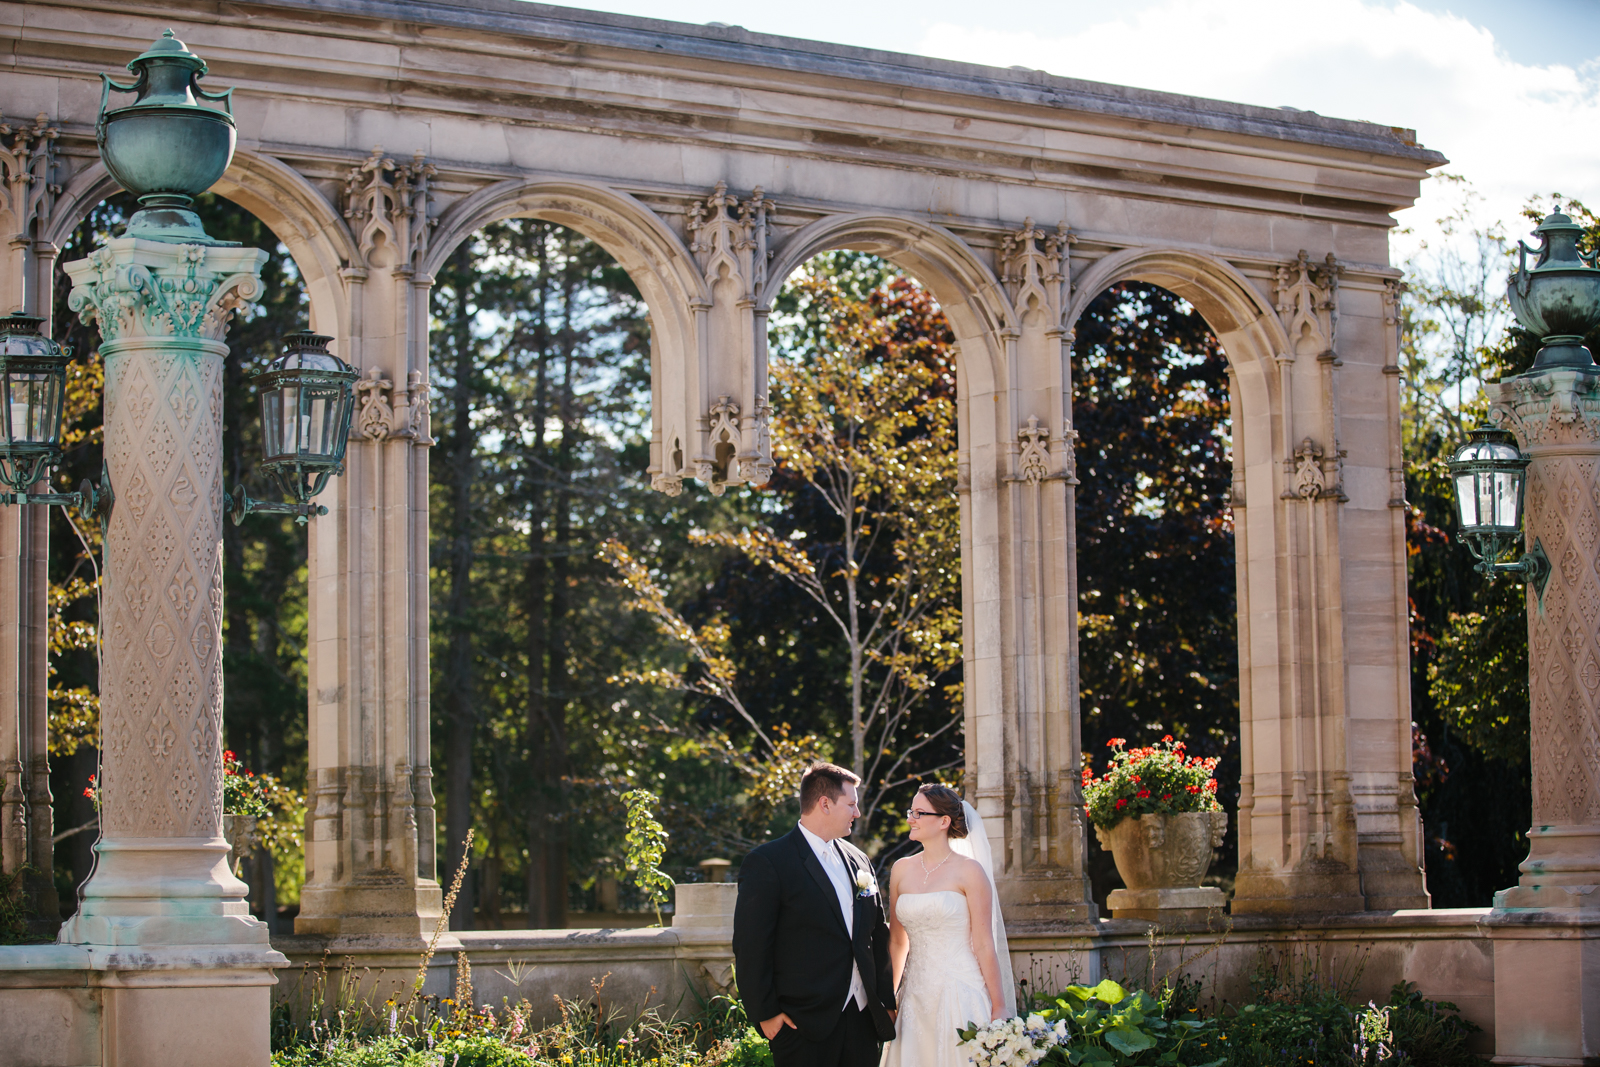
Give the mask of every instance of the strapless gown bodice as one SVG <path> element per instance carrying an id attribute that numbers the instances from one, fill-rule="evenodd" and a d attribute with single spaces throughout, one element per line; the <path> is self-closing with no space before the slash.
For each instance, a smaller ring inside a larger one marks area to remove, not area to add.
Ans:
<path id="1" fill-rule="evenodd" d="M 897 1038 L 885 1046 L 881 1067 L 961 1067 L 963 1059 L 957 1051 L 958 1030 L 972 1023 L 981 1025 L 989 1022 L 989 999 L 971 943 L 968 902 L 964 894 L 954 891 L 901 894 L 895 900 L 895 913 L 909 937 L 909 951 L 897 996 L 899 1011 L 896 1023 Z"/>

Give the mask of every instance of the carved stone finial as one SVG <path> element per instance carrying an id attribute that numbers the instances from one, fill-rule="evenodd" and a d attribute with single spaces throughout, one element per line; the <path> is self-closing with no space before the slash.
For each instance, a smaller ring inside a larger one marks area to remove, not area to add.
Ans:
<path id="1" fill-rule="evenodd" d="M 1050 433 L 1048 427 L 1040 427 L 1038 417 L 1030 415 L 1026 426 L 1019 430 L 1018 437 L 1023 444 L 1019 460 L 1019 475 L 1029 483 L 1036 486 L 1050 475 L 1049 449 Z"/>
<path id="2" fill-rule="evenodd" d="M 17 224 L 19 234 L 28 234 L 34 224 L 48 221 L 63 185 L 56 150 L 60 129 L 49 120 L 46 113 L 40 112 L 31 125 L 24 122 L 0 122 L 0 177 L 7 208 Z"/>
<path id="3" fill-rule="evenodd" d="M 433 199 L 430 184 L 438 169 L 418 150 L 409 164 L 398 164 L 377 145 L 365 161 L 346 172 L 343 213 L 355 230 L 362 257 L 370 265 L 415 269 L 426 250 L 431 230 L 437 221 L 429 216 L 428 205 Z"/>
<path id="4" fill-rule="evenodd" d="M 740 300 L 754 300 L 766 282 L 768 262 L 772 254 L 769 244 L 769 216 L 774 206 L 759 186 L 754 189 L 750 198 L 742 201 L 729 192 L 726 181 L 719 181 L 708 198 L 690 204 L 687 223 L 691 248 L 709 285 L 715 285 L 724 275 L 737 285 Z"/>
<path id="5" fill-rule="evenodd" d="M 380 367 L 372 366 L 356 384 L 359 406 L 356 423 L 359 433 L 367 439 L 382 440 L 389 436 L 393 427 L 394 414 L 391 404 L 392 381 L 384 378 Z"/>
<path id="6" fill-rule="evenodd" d="M 1326 483 L 1319 461 L 1323 454 L 1322 449 L 1313 444 L 1310 438 L 1305 438 L 1295 452 L 1294 493 L 1302 499 L 1313 499 L 1322 495 L 1326 487 Z"/>
<path id="7" fill-rule="evenodd" d="M 1322 265 L 1312 263 L 1306 250 L 1301 249 L 1294 263 L 1277 267 L 1276 273 L 1277 310 L 1289 337 L 1290 357 L 1309 356 L 1332 359 L 1334 354 L 1336 333 L 1338 279 L 1344 268 L 1330 252 Z"/>
<path id="8" fill-rule="evenodd" d="M 1070 288 L 1069 249 L 1075 239 L 1063 221 L 1053 234 L 1036 226 L 1032 217 L 1025 219 L 1023 227 L 1002 239 L 1000 258 L 1002 280 L 1019 315 L 1027 322 L 1043 317 L 1043 323 L 1047 328 L 1059 329 L 1064 315 L 1067 294 Z"/>

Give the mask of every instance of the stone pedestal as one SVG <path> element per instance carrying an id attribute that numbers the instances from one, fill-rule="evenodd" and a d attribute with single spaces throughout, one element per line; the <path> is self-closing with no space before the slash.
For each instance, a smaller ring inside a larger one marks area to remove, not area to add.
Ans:
<path id="1" fill-rule="evenodd" d="M 104 969 L 104 1062 L 129 1065 L 183 1062 L 217 1061 L 222 1046 L 228 1063 L 267 1064 L 271 969 L 287 961 L 270 947 L 266 925 L 248 915 L 247 888 L 228 868 L 229 845 L 222 835 L 222 373 L 227 319 L 259 294 L 263 251 L 122 237 L 65 268 L 75 284 L 69 302 L 86 322 L 99 322 L 106 370 L 105 459 L 115 504 L 106 528 L 101 625 L 102 808 L 97 862 L 77 914 L 62 928 L 60 942 L 90 946 L 95 969 Z M 218 1019 L 228 1019 L 227 1041 L 215 1040 Z M 192 1042 L 168 1027 L 195 1028 Z"/>
<path id="2" fill-rule="evenodd" d="M 1222 919 L 1227 903 L 1226 897 L 1220 889 L 1212 887 L 1131 890 L 1118 888 L 1109 894 L 1107 904 L 1115 919 L 1136 919 L 1166 924 L 1184 924 L 1218 922 Z"/>
<path id="3" fill-rule="evenodd" d="M 1525 544 L 1542 543 L 1552 569 L 1542 596 L 1528 586 L 1530 701 L 1533 794 L 1530 850 L 1517 885 L 1497 893 L 1488 923 L 1494 942 L 1496 1001 L 1496 1062 L 1551 1065 L 1600 1062 L 1600 782 L 1595 773 L 1595 753 L 1600 750 L 1600 520 L 1600 372 L 1558 369 L 1511 378 L 1485 388 L 1492 402 L 1491 419 L 1512 432 L 1531 462 L 1526 474 Z"/>

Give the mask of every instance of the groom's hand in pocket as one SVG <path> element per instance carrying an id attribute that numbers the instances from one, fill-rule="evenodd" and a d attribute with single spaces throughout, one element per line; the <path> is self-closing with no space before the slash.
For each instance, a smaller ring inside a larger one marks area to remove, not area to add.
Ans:
<path id="1" fill-rule="evenodd" d="M 798 1028 L 786 1013 L 780 1013 L 779 1015 L 759 1023 L 760 1029 L 769 1042 L 776 1037 L 783 1027 Z"/>

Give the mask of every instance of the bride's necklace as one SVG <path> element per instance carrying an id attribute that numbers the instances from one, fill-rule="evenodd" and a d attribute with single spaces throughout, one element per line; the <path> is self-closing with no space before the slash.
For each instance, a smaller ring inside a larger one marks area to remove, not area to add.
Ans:
<path id="1" fill-rule="evenodd" d="M 930 878 L 932 873 L 936 871 L 950 858 L 951 852 L 947 852 L 946 856 L 937 863 L 931 869 L 927 867 L 922 857 L 926 853 L 918 853 L 919 864 L 924 871 L 924 887 Z"/>

